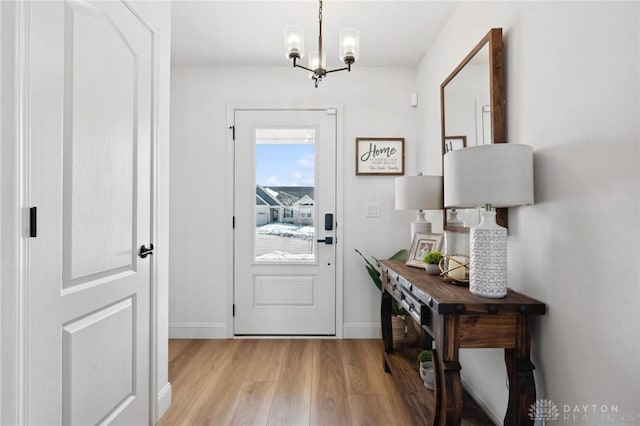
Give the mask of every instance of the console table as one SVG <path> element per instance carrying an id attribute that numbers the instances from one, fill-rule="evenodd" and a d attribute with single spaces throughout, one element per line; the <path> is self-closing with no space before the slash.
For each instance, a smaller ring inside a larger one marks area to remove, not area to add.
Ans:
<path id="1" fill-rule="evenodd" d="M 499 299 L 490 299 L 472 295 L 467 287 L 454 285 L 437 276 L 427 275 L 423 269 L 406 266 L 404 261 L 384 260 L 381 262 L 382 278 L 381 322 L 385 353 L 384 369 L 392 374 L 404 392 L 410 407 L 419 418 L 419 424 L 448 425 L 460 425 L 463 417 L 463 393 L 460 377 L 459 348 L 504 348 L 509 387 L 509 400 L 504 422 L 506 426 L 534 425 L 528 416 L 528 409 L 535 401 L 534 365 L 530 362 L 531 316 L 545 314 L 545 304 L 509 289 L 506 297 Z M 417 355 L 421 348 L 394 348 L 391 321 L 391 308 L 392 299 L 396 300 L 425 331 L 427 339 L 426 348 L 431 348 L 434 341 L 433 359 L 435 382 L 435 390 L 431 392 L 424 389 L 417 371 L 418 366 Z"/>

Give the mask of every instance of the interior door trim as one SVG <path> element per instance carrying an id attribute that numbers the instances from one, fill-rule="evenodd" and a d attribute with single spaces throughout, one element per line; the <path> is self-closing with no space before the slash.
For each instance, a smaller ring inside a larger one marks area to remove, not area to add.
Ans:
<path id="1" fill-rule="evenodd" d="M 344 183 L 344 156 L 342 151 L 344 147 L 344 136 L 343 105 L 311 104 L 270 104 L 266 105 L 236 104 L 228 104 L 226 118 L 226 164 L 232 165 L 226 169 L 225 206 L 225 216 L 229 222 L 225 232 L 226 260 L 226 265 L 233 265 L 234 243 L 232 221 L 233 222 L 235 157 L 233 134 L 235 111 L 326 111 L 333 108 L 336 113 L 336 204 L 336 235 L 337 241 L 344 241 L 344 235 L 342 226 L 344 215 L 344 195 L 343 191 Z M 344 299 L 344 244 L 336 244 L 336 273 L 335 339 L 342 339 L 344 335 L 344 317 L 343 313 Z M 234 288 L 233 266 L 229 266 L 225 279 L 226 285 L 226 338 L 234 338 L 234 317 L 232 312 Z"/>

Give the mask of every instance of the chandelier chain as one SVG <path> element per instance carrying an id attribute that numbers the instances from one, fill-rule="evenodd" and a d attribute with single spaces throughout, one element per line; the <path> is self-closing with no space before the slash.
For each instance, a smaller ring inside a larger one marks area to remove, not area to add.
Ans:
<path id="1" fill-rule="evenodd" d="M 323 44 L 322 23 L 323 1 L 319 0 L 319 25 L 318 48 L 318 68 L 323 69 L 324 64 L 323 64 L 322 60 L 323 52 Z"/>

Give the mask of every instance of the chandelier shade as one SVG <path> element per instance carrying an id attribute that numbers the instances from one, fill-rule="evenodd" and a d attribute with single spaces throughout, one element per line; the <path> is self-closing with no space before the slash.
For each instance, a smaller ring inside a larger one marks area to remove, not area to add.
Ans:
<path id="1" fill-rule="evenodd" d="M 304 55 L 304 34 L 303 29 L 299 26 L 293 25 L 289 25 L 284 30 L 284 40 L 286 55 L 287 59 L 298 58 L 302 58 Z"/>
<path id="2" fill-rule="evenodd" d="M 346 64 L 353 63 L 359 59 L 359 31 L 355 29 L 351 28 L 347 28 L 340 32 L 340 50 L 341 54 L 339 59 Z"/>

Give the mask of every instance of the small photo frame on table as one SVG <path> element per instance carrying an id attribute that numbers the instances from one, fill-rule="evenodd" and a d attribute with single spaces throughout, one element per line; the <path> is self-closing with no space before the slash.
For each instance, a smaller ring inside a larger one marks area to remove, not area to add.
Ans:
<path id="1" fill-rule="evenodd" d="M 440 251 L 442 246 L 443 239 L 443 235 L 431 233 L 426 234 L 416 233 L 414 235 L 408 259 L 405 263 L 409 266 L 424 268 L 423 256 L 432 251 Z"/>
<path id="2" fill-rule="evenodd" d="M 404 167 L 405 160 L 404 149 L 404 138 L 382 138 L 358 137 L 356 140 L 356 175 L 388 175 L 401 176 L 405 174 Z"/>
<path id="3" fill-rule="evenodd" d="M 462 149 L 467 147 L 467 136 L 445 136 L 444 141 L 445 153 L 458 149 Z"/>

